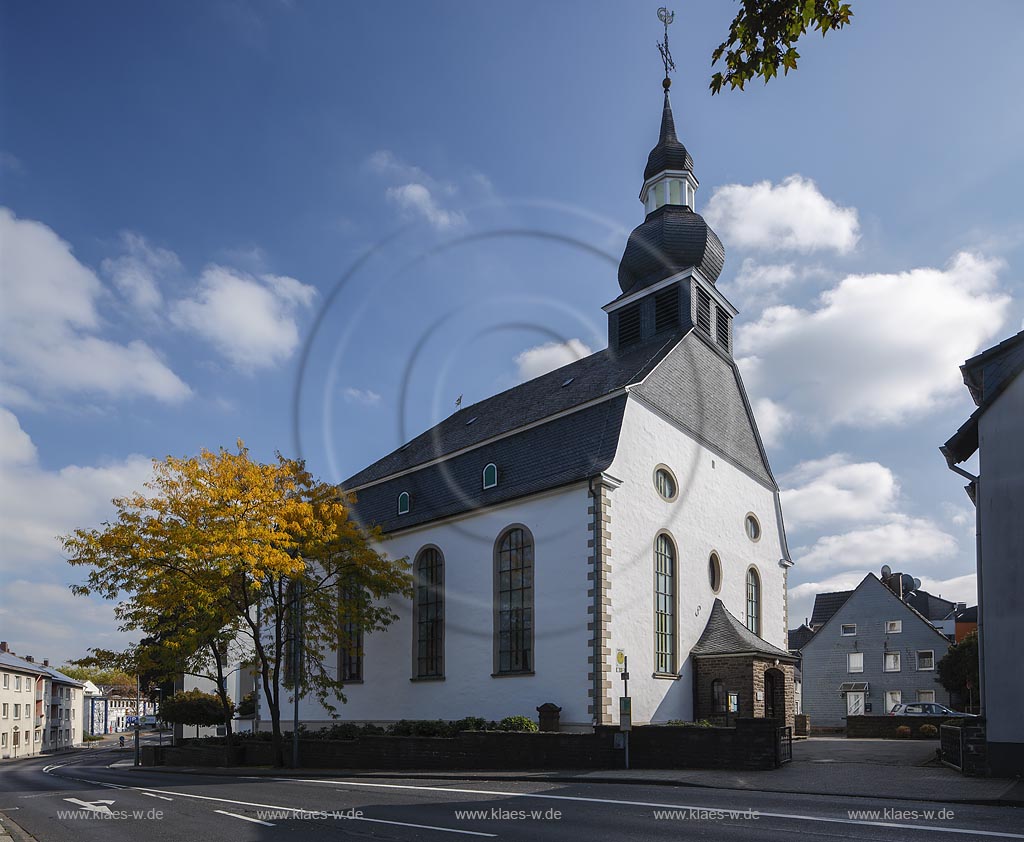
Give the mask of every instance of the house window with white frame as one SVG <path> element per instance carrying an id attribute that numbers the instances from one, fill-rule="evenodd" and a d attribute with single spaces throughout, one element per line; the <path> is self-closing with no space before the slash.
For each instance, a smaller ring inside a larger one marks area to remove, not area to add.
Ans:
<path id="1" fill-rule="evenodd" d="M 885 713 L 887 714 L 893 711 L 894 707 L 902 703 L 902 694 L 900 690 L 887 690 L 885 693 Z"/>
<path id="2" fill-rule="evenodd" d="M 919 650 L 917 653 L 917 669 L 920 671 L 929 671 L 934 670 L 935 666 L 934 650 Z"/>
<path id="3" fill-rule="evenodd" d="M 856 624 L 841 624 L 841 636 L 856 636 L 857 630 Z"/>
<path id="4" fill-rule="evenodd" d="M 10 674 L 4 672 L 3 677 L 3 688 L 8 690 L 10 683 Z"/>
<path id="5" fill-rule="evenodd" d="M 887 634 L 894 634 L 902 632 L 902 620 L 891 620 L 886 622 L 886 626 L 885 629 Z"/>
<path id="6" fill-rule="evenodd" d="M 22 681 L 21 676 L 16 675 L 15 680 L 14 691 L 21 691 Z"/>
<path id="7" fill-rule="evenodd" d="M 918 690 L 916 693 L 916 700 L 920 703 L 935 703 L 935 690 Z"/>
<path id="8" fill-rule="evenodd" d="M 5 702 L 2 706 L 2 718 L 6 719 L 9 718 L 9 704 Z"/>
<path id="9" fill-rule="evenodd" d="M 860 652 L 854 652 L 847 655 L 848 665 L 848 673 L 862 673 L 864 670 L 864 655 Z"/>
<path id="10" fill-rule="evenodd" d="M 897 672 L 901 671 L 900 654 L 899 652 L 886 652 L 884 655 L 884 672 Z"/>

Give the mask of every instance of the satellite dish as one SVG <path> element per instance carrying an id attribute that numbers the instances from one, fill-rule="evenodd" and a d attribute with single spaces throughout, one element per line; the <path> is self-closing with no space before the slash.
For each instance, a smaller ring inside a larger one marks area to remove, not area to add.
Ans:
<path id="1" fill-rule="evenodd" d="M 907 592 L 913 590 L 915 581 L 913 577 L 908 574 L 902 574 L 901 579 L 901 583 L 904 591 Z"/>
<path id="2" fill-rule="evenodd" d="M 915 577 L 913 580 L 913 587 L 915 591 L 920 589 L 922 583 L 920 579 Z"/>
<path id="3" fill-rule="evenodd" d="M 892 571 L 890 566 L 886 564 L 882 566 L 881 570 L 881 574 L 883 578 L 887 578 L 891 575 Z"/>

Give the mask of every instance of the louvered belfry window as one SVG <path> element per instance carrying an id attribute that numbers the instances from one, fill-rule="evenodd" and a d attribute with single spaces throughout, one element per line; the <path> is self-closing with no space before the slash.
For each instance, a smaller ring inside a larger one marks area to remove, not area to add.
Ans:
<path id="1" fill-rule="evenodd" d="M 641 308 L 639 302 L 621 309 L 618 320 L 618 346 L 621 348 L 639 341 L 641 337 Z"/>
<path id="2" fill-rule="evenodd" d="M 727 351 L 730 349 L 730 327 L 731 317 L 719 306 L 716 310 L 716 340 L 719 346 Z"/>
<path id="3" fill-rule="evenodd" d="M 655 296 L 655 331 L 660 332 L 675 327 L 679 321 L 679 288 L 677 284 L 658 292 Z"/>
<path id="4" fill-rule="evenodd" d="M 711 331 L 711 296 L 705 289 L 700 286 L 696 286 L 696 311 L 695 316 L 697 326 L 710 335 Z"/>

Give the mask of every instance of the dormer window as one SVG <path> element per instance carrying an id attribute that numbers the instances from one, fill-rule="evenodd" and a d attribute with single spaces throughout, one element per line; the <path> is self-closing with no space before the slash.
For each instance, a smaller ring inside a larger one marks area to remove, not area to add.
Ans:
<path id="1" fill-rule="evenodd" d="M 498 483 L 498 473 L 497 466 L 493 463 L 489 463 L 483 470 L 483 486 L 484 490 L 496 487 Z"/>
<path id="2" fill-rule="evenodd" d="M 404 491 L 399 494 L 397 502 L 397 511 L 398 515 L 404 515 L 409 513 L 411 506 L 411 501 L 409 493 Z"/>

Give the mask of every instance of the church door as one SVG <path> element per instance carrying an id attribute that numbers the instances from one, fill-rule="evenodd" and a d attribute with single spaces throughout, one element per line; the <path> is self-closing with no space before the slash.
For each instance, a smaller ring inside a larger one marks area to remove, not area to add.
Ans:
<path id="1" fill-rule="evenodd" d="M 776 703 L 776 698 L 778 694 L 777 681 L 777 673 L 773 670 L 767 670 L 764 675 L 765 687 L 764 691 L 765 711 L 765 718 L 772 719 L 777 718 Z"/>

